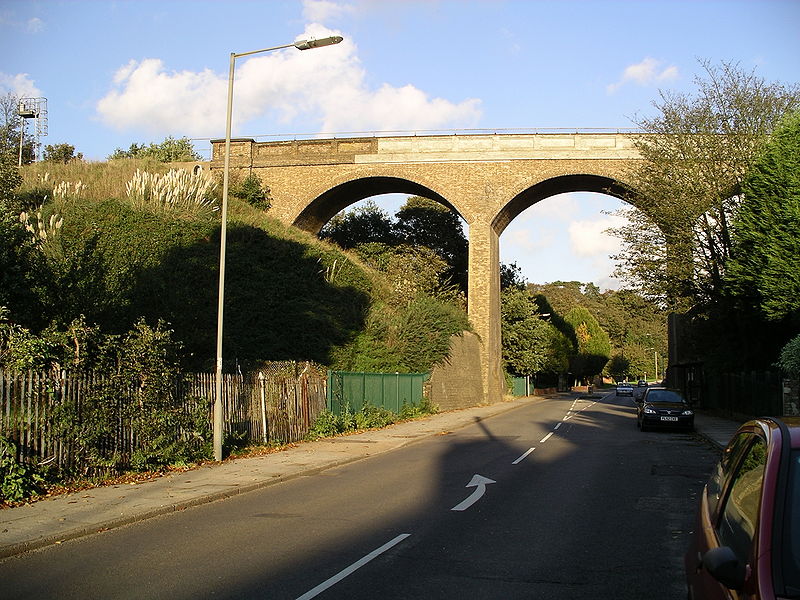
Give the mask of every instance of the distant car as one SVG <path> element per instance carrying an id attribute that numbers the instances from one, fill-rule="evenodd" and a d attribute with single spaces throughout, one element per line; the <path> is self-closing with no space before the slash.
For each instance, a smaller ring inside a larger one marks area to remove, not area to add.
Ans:
<path id="1" fill-rule="evenodd" d="M 683 397 L 679 391 L 660 387 L 647 389 L 641 399 L 637 399 L 637 424 L 642 431 L 646 431 L 650 427 L 662 427 L 694 429 L 694 413 L 689 404 Z"/>
<path id="2" fill-rule="evenodd" d="M 780 419 L 768 417 L 746 422 L 731 439 L 701 496 L 694 533 L 684 559 L 689 600 L 739 598 L 768 600 L 800 598 L 800 417 L 787 417 Z"/>
<path id="3" fill-rule="evenodd" d="M 640 387 L 647 387 L 648 385 L 647 381 L 642 379 L 640 379 L 639 381 L 638 379 L 637 386 Z"/>
<path id="4" fill-rule="evenodd" d="M 616 396 L 626 396 L 633 397 L 633 387 L 630 383 L 625 382 L 621 383 L 618 383 L 616 387 Z"/>

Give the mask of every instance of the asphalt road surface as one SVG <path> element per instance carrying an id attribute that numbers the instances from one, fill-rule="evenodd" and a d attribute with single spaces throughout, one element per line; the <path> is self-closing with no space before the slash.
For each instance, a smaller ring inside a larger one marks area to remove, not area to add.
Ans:
<path id="1" fill-rule="evenodd" d="M 612 395 L 599 399 L 553 399 L 532 403 L 453 432 L 445 432 L 397 450 L 325 472 L 15 557 L 0 563 L 0 599 L 52 598 L 219 599 L 433 599 L 598 598 L 667 600 L 685 598 L 682 563 L 698 495 L 718 456 L 715 450 L 690 432 L 638 432 L 632 400 Z"/>

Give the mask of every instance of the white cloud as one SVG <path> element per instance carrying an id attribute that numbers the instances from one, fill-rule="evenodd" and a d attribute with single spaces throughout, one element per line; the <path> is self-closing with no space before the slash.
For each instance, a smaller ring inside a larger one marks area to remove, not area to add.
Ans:
<path id="1" fill-rule="evenodd" d="M 608 228 L 619 227 L 626 222 L 623 218 L 611 215 L 599 219 L 580 221 L 573 221 L 568 228 L 571 250 L 576 256 L 594 257 L 607 259 L 609 255 L 619 251 L 620 243 L 619 239 L 611 236 L 605 232 Z"/>
<path id="2" fill-rule="evenodd" d="M 480 115 L 480 100 L 470 98 L 457 104 L 442 98 L 433 98 L 412 85 L 396 87 L 386 83 L 374 90 L 368 88 L 354 42 L 346 38 L 342 43 L 324 49 L 299 52 L 292 48 L 241 60 L 237 65 L 234 101 L 234 130 L 253 118 L 271 115 L 288 124 L 300 116 L 317 124 L 317 131 L 328 133 L 340 131 L 410 129 L 435 129 L 476 126 Z M 97 103 L 97 111 L 102 121 L 117 129 L 142 129 L 154 133 L 187 135 L 191 137 L 223 135 L 228 76 L 209 71 L 169 71 L 160 59 L 146 59 L 141 61 L 132 61 L 118 70 L 114 77 L 112 90 Z M 298 39 L 319 38 L 340 33 L 312 23 Z"/>
<path id="3" fill-rule="evenodd" d="M 227 81 L 207 69 L 198 73 L 189 71 L 167 72 L 161 59 L 145 59 L 140 62 L 132 61 L 118 70 L 114 77 L 115 88 L 97 103 L 97 111 L 102 121 L 118 130 L 139 129 L 152 133 L 202 135 L 200 134 L 219 135 L 224 131 L 224 121 Z"/>
<path id="4" fill-rule="evenodd" d="M 622 76 L 616 83 L 610 84 L 606 88 L 608 93 L 611 94 L 627 83 L 631 82 L 641 86 L 647 86 L 662 82 L 676 79 L 679 75 L 678 68 L 673 65 L 662 67 L 663 62 L 647 56 L 642 62 L 630 65 L 624 69 Z"/>
<path id="5" fill-rule="evenodd" d="M 502 237 L 502 248 L 504 253 L 517 251 L 521 250 L 527 253 L 536 253 L 549 248 L 554 244 L 554 234 L 552 230 L 546 233 L 539 235 L 533 230 L 525 228 L 523 229 L 515 229 L 504 233 Z"/>
<path id="6" fill-rule="evenodd" d="M 44 21 L 37 17 L 33 17 L 26 22 L 26 31 L 29 33 L 38 33 L 44 30 L 45 26 Z"/>
<path id="7" fill-rule="evenodd" d="M 355 12 L 355 6 L 351 4 L 344 4 L 328 0 L 303 0 L 303 15 L 307 22 L 314 23 L 328 23 L 332 20 Z"/>
<path id="8" fill-rule="evenodd" d="M 43 93 L 35 85 L 33 81 L 27 73 L 16 74 L 12 75 L 0 72 L 0 92 L 4 94 L 10 92 L 20 97 L 42 97 Z"/>

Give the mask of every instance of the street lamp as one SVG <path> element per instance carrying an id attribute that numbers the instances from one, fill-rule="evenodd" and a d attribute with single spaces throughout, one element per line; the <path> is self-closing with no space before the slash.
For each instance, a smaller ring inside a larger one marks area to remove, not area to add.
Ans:
<path id="1" fill-rule="evenodd" d="M 300 50 L 305 50 L 337 44 L 344 39 L 340 36 L 332 36 L 324 38 L 303 40 L 288 44 L 241 53 L 231 53 L 230 58 L 227 103 L 222 202 L 221 215 L 220 259 L 219 272 L 218 305 L 215 395 L 213 413 L 213 436 L 214 458 L 217 462 L 222 460 L 222 438 L 223 418 L 222 395 L 222 350 L 224 294 L 228 196 L 231 132 L 235 62 L 237 58 L 285 48 L 294 47 Z"/>

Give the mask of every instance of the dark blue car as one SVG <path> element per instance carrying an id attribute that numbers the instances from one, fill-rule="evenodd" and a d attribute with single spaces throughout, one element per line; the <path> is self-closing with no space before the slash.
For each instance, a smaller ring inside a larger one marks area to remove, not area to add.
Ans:
<path id="1" fill-rule="evenodd" d="M 637 414 L 637 424 L 642 431 L 652 428 L 676 428 L 694 430 L 694 413 L 689 404 L 683 397 L 679 391 L 665 388 L 648 388 L 640 399 L 636 400 L 638 405 Z"/>

